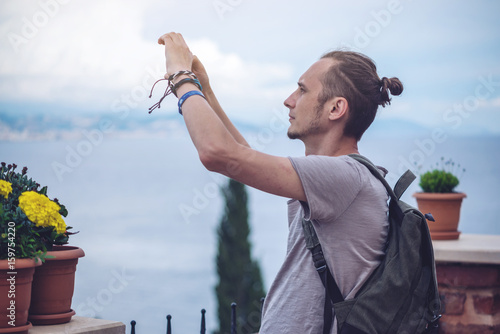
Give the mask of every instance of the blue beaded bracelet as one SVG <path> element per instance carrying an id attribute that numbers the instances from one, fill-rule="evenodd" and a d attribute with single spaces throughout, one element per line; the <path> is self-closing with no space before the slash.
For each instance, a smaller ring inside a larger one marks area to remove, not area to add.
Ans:
<path id="1" fill-rule="evenodd" d="M 184 102 L 190 97 L 196 95 L 198 95 L 206 99 L 202 92 L 195 90 L 185 93 L 179 100 L 178 103 L 179 112 L 182 116 L 182 109 L 181 109 Z"/>

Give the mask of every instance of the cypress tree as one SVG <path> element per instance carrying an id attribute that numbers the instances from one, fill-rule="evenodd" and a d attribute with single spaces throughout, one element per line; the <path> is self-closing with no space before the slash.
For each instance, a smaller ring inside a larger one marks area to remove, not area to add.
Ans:
<path id="1" fill-rule="evenodd" d="M 231 326 L 231 310 L 230 306 L 233 301 L 237 304 L 237 322 L 238 334 L 257 333 L 260 327 L 260 300 L 265 294 L 259 264 L 251 258 L 251 245 L 249 239 L 250 230 L 248 222 L 247 195 L 245 185 L 230 179 L 228 185 L 222 188 L 222 193 L 225 199 L 225 210 L 218 228 L 218 250 L 216 262 L 219 280 L 215 289 L 218 303 L 219 329 L 218 334 L 229 334 Z"/>

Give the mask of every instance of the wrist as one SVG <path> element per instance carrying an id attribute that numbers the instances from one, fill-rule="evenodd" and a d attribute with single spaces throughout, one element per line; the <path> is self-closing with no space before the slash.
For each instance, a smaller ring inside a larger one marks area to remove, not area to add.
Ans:
<path id="1" fill-rule="evenodd" d="M 181 80 L 191 78 L 191 76 L 187 74 L 179 74 L 181 75 L 177 75 L 172 81 L 171 79 L 171 84 L 174 85 L 180 82 Z"/>
<path id="2" fill-rule="evenodd" d="M 186 76 L 196 78 L 196 77 L 193 72 L 192 72 L 189 70 L 179 70 L 169 74 L 170 73 L 165 74 L 164 78 L 172 82 L 179 80 Z"/>
<path id="3" fill-rule="evenodd" d="M 177 97 L 179 98 L 185 94 L 186 93 L 194 90 L 201 91 L 197 85 L 193 83 L 186 83 L 182 85 L 176 90 Z"/>
<path id="4" fill-rule="evenodd" d="M 155 86 L 158 82 L 163 80 L 167 80 L 169 85 L 164 94 L 162 98 L 155 104 L 149 108 L 149 114 L 155 109 L 160 107 L 162 102 L 169 94 L 173 93 L 176 97 L 183 96 L 177 94 L 184 94 L 190 91 L 194 91 L 199 93 L 203 90 L 201 84 L 198 79 L 194 73 L 188 70 L 181 70 L 170 74 L 165 74 L 163 79 L 158 80 L 154 83 L 150 93 L 150 99 L 152 96 L 153 90 Z"/>
<path id="5" fill-rule="evenodd" d="M 186 92 L 186 86 L 188 87 L 188 91 L 193 90 L 198 90 L 202 92 L 203 88 L 200 82 L 194 73 L 190 71 L 186 70 L 182 70 L 177 72 L 176 72 L 168 77 L 169 83 L 170 83 L 171 91 L 175 96 L 179 98 L 181 94 Z"/>
<path id="6" fill-rule="evenodd" d="M 202 92 L 198 90 L 192 90 L 185 93 L 179 98 L 178 103 L 178 108 L 179 114 L 183 115 L 182 106 L 186 100 L 193 96 L 195 96 L 197 95 L 205 99 L 206 99 Z"/>
<path id="7" fill-rule="evenodd" d="M 211 84 L 206 83 L 204 84 L 203 85 L 203 92 L 205 95 L 212 94 L 213 94 L 213 91 L 210 85 Z"/>

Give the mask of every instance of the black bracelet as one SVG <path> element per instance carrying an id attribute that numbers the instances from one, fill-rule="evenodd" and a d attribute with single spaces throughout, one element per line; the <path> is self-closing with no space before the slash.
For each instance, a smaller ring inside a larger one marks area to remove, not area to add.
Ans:
<path id="1" fill-rule="evenodd" d="M 172 93 L 177 97 L 177 89 L 182 85 L 186 83 L 190 83 L 195 84 L 202 92 L 202 87 L 200 82 L 198 81 L 200 80 L 190 78 L 187 78 L 180 80 L 178 83 L 174 84 L 171 88 Z"/>

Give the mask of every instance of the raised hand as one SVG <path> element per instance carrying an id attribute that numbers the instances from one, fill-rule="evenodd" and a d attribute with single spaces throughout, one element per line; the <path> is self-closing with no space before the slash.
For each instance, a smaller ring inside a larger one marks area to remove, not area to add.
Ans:
<path id="1" fill-rule="evenodd" d="M 203 88 L 204 93 L 210 89 L 209 81 L 209 78 L 205 68 L 197 56 L 194 56 L 192 64 L 192 72 L 196 75 L 200 82 Z"/>
<path id="2" fill-rule="evenodd" d="M 179 71 L 184 70 L 190 70 L 192 67 L 193 59 L 193 55 L 190 50 L 181 34 L 173 32 L 162 35 L 158 40 L 159 44 L 165 45 L 166 68 L 167 74 L 166 72 L 165 78 L 167 78 L 171 75 Z"/>

